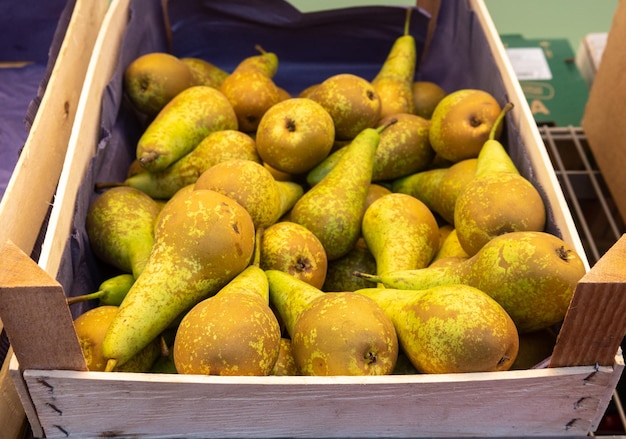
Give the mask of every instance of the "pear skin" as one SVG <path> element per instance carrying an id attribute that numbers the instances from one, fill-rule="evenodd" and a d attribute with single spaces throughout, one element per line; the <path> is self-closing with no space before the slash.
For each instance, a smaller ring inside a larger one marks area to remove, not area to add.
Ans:
<path id="1" fill-rule="evenodd" d="M 215 88 L 219 88 L 224 79 L 230 74 L 214 64 L 199 58 L 191 57 L 185 57 L 180 60 L 187 65 L 190 70 L 193 79 L 194 85 L 206 85 Z"/>
<path id="2" fill-rule="evenodd" d="M 247 210 L 253 221 L 255 228 L 264 228 L 273 224 L 294 205 L 304 192 L 303 188 L 299 184 L 292 182 L 277 182 L 266 168 L 257 162 L 241 159 L 233 159 L 216 164 L 201 174 L 195 184 L 195 189 L 210 189 L 221 193 L 235 200 Z"/>
<path id="3" fill-rule="evenodd" d="M 335 130 L 335 137 L 340 140 L 352 140 L 362 131 L 367 128 L 373 128 L 380 119 L 381 102 L 377 93 L 370 82 L 359 76 L 347 73 L 343 73 L 329 77 L 317 86 L 307 96 L 324 107 L 333 119 Z"/>
<path id="4" fill-rule="evenodd" d="M 125 70 L 123 80 L 125 92 L 136 109 L 152 118 L 157 115 L 166 104 L 182 91 L 194 85 L 193 75 L 187 65 L 174 55 L 162 52 L 153 52 L 140 56 L 132 61 Z"/>
<path id="5" fill-rule="evenodd" d="M 208 86 L 194 86 L 186 89 L 177 95 L 161 110 L 157 116 L 148 126 L 138 141 L 136 155 L 143 168 L 150 172 L 159 172 L 190 152 L 211 132 L 229 129 L 238 130 L 237 117 L 229 101 L 220 91 Z"/>
<path id="6" fill-rule="evenodd" d="M 249 214 L 244 208 L 233 200 L 215 191 L 198 189 L 173 197 L 162 209 L 155 227 L 155 240 L 153 250 L 144 269 L 133 285 L 119 308 L 118 315 L 111 324 L 103 343 L 103 351 L 110 364 L 107 369 L 123 364 L 175 321 L 181 313 L 189 309 L 200 301 L 214 294 L 249 265 L 254 250 L 255 230 Z"/>
<path id="7" fill-rule="evenodd" d="M 494 139 L 496 129 L 513 104 L 507 104 L 496 121 L 489 138 L 485 143 L 478 156 L 475 177 L 458 193 L 454 211 L 454 222 L 460 244 L 469 255 L 473 255 L 487 242 L 494 237 L 505 233 L 517 231 L 543 231 L 546 223 L 546 208 L 539 192 L 530 181 L 521 176 L 502 144 Z"/>
<path id="8" fill-rule="evenodd" d="M 192 308 L 182 319 L 176 333 L 173 352 L 176 369 L 180 374 L 197 374 L 231 376 L 236 375 L 264 376 L 269 375 L 278 358 L 280 346 L 281 332 L 278 321 L 269 306 L 269 286 L 264 271 L 256 265 L 250 265 L 213 296 L 203 300 Z"/>
<path id="9" fill-rule="evenodd" d="M 465 259 L 469 257 L 469 256 L 460 244 L 458 239 L 458 235 L 456 229 L 452 229 L 448 235 L 443 239 L 441 244 L 435 255 L 431 261 L 430 265 L 438 261 L 448 258 L 460 258 Z"/>
<path id="10" fill-rule="evenodd" d="M 519 348 L 518 332 L 512 319 L 498 303 L 485 293 L 469 285 L 440 285 L 423 291 L 382 288 L 374 288 L 356 291 L 378 302 L 395 324 L 402 350 L 421 373 L 452 373 L 483 372 L 507 370 L 511 367 L 517 356 Z"/>
<path id="11" fill-rule="evenodd" d="M 274 376 L 294 376 L 298 375 L 297 367 L 296 367 L 291 345 L 291 339 L 282 337 L 280 343 L 279 356 L 270 374 Z"/>
<path id="12" fill-rule="evenodd" d="M 392 193 L 384 196 L 375 201 L 365 212 L 362 223 L 362 234 L 369 249 L 376 260 L 378 274 L 395 271 L 422 268 L 427 266 L 439 247 L 439 229 L 436 219 L 424 203 L 409 195 L 396 193 Z"/>
<path id="13" fill-rule="evenodd" d="M 268 109 L 282 100 L 283 95 L 272 79 L 278 69 L 278 58 L 274 52 L 265 52 L 260 47 L 261 54 L 248 57 L 242 60 L 228 77 L 221 83 L 220 90 L 226 97 L 231 104 L 237 117 L 238 126 L 241 131 L 248 132 L 255 132 L 262 117 Z"/>
<path id="14" fill-rule="evenodd" d="M 423 202 L 449 224 L 454 224 L 454 209 L 458 195 L 461 191 L 475 176 L 477 162 L 477 158 L 469 158 L 453 164 L 448 167 L 423 170 L 407 176 L 396 179 L 392 182 L 391 189 L 394 192 L 402 193 L 414 196 Z"/>
<path id="15" fill-rule="evenodd" d="M 367 128 L 360 133 L 350 144 L 348 148 L 339 161 L 328 174 L 317 184 L 306 192 L 296 203 L 290 213 L 290 220 L 306 227 L 316 235 L 324 247 L 329 261 L 343 256 L 353 247 L 360 235 L 364 209 L 373 170 L 375 153 L 380 139 L 379 129 Z"/>
<path id="16" fill-rule="evenodd" d="M 286 330 L 292 341 L 292 351 L 299 374 L 306 375 L 379 375 L 391 373 L 396 363 L 399 348 L 397 336 L 392 322 L 381 307 L 372 300 L 364 296 L 349 292 L 325 293 L 303 281 L 281 271 L 275 270 L 266 270 L 269 283 L 270 303 L 285 325 Z"/>
<path id="17" fill-rule="evenodd" d="M 422 117 L 426 119 L 430 119 L 435 108 L 440 101 L 445 97 L 447 93 L 441 86 L 434 82 L 430 81 L 415 81 L 412 86 L 413 99 L 414 103 L 414 114 Z"/>
<path id="18" fill-rule="evenodd" d="M 374 282 L 381 283 L 385 286 L 391 288 L 423 290 L 439 285 L 466 284 L 479 289 L 493 298 L 504 308 L 514 321 L 520 333 L 529 332 L 546 328 L 563 320 L 577 284 L 586 271 L 583 261 L 572 246 L 554 235 L 543 232 L 511 232 L 494 238 L 473 256 L 456 264 L 390 273 L 378 276 L 364 276 Z"/>
<path id="19" fill-rule="evenodd" d="M 368 248 L 364 239 L 360 237 L 352 250 L 345 255 L 328 263 L 327 273 L 321 290 L 327 292 L 353 291 L 371 286 L 370 282 L 364 279 L 352 275 L 355 271 L 360 272 L 371 273 L 376 272 L 376 260 Z"/>
<path id="20" fill-rule="evenodd" d="M 114 183 L 97 183 L 95 188 L 99 189 L 124 185 L 139 189 L 155 199 L 162 200 L 167 200 L 183 187 L 195 183 L 201 174 L 213 165 L 232 159 L 242 159 L 260 162 L 255 143 L 251 137 L 239 131 L 233 130 L 221 130 L 210 133 L 190 152 L 160 172 L 148 172 L 143 169 L 139 172 L 129 176 L 124 182 Z"/>
<path id="21" fill-rule="evenodd" d="M 416 115 L 404 113 L 396 113 L 381 119 L 377 126 L 385 126 L 392 120 L 397 121 L 393 125 L 384 130 L 381 134 L 380 142 L 376 152 L 372 181 L 386 181 L 396 179 L 426 169 L 434 157 L 434 151 L 431 147 L 428 134 L 430 123 L 429 121 Z"/>
<path id="22" fill-rule="evenodd" d="M 102 344 L 109 326 L 117 313 L 119 307 L 112 305 L 103 305 L 89 310 L 77 317 L 74 321 L 74 325 L 79 342 L 89 371 L 104 371 L 107 363 L 106 359 L 103 355 Z M 160 352 L 159 343 L 155 340 L 144 348 L 123 365 L 117 367 L 112 371 L 119 372 L 147 372 L 158 358 Z"/>
<path id="23" fill-rule="evenodd" d="M 380 70 L 372 81 L 372 85 L 380 97 L 381 103 L 381 118 L 400 113 L 414 114 L 414 105 L 412 88 L 414 80 L 417 54 L 415 40 L 409 33 L 409 26 L 412 9 L 407 7 L 404 34 L 396 39 L 387 57 Z"/>
<path id="24" fill-rule="evenodd" d="M 85 226 L 90 246 L 93 252 L 100 260 L 136 277 L 141 273 L 150 255 L 154 241 L 154 226 L 161 207 L 150 197 L 137 189 L 129 187 L 110 188 L 91 203 L 88 209 Z"/>

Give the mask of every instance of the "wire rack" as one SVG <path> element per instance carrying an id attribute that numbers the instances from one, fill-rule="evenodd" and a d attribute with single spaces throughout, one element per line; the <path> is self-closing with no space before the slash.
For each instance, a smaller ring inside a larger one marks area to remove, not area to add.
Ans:
<path id="1" fill-rule="evenodd" d="M 541 126 L 539 129 L 575 223 L 589 262 L 593 266 L 598 260 L 626 231 L 624 220 L 620 215 L 591 151 L 583 130 L 579 127 L 559 127 Z M 622 434 L 626 434 L 626 418 L 620 396 L 626 394 L 626 377 L 622 378 L 613 394 L 612 400 L 598 429 L 594 436 Z M 624 350 L 624 341 L 621 346 Z"/>

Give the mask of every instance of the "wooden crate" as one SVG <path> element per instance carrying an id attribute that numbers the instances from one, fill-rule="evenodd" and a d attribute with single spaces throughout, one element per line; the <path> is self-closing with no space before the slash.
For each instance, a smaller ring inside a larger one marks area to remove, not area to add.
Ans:
<path id="1" fill-rule="evenodd" d="M 398 375 L 378 377 L 228 377 L 88 372 L 78 344 L 65 296 L 98 284 L 97 273 L 87 270 L 89 255 L 79 228 L 95 177 L 108 153 L 119 154 L 111 145 L 125 142 L 101 126 L 117 127 L 104 119 L 105 108 L 119 91 L 112 79 L 123 67 L 123 44 L 135 45 L 135 56 L 158 46 L 142 46 L 140 39 L 127 40 L 131 27 L 145 25 L 146 39 L 159 28 L 158 1 L 113 0 L 103 22 L 87 72 L 42 252 L 37 264 L 9 241 L 1 248 L 0 287 L 0 311 L 15 351 L 10 370 L 36 437 L 86 437 L 322 437 L 583 436 L 596 429 L 625 365 L 618 345 L 625 333 L 626 275 L 619 271 L 626 260 L 626 238 L 622 238 L 587 274 L 579 284 L 551 358 L 550 367 L 506 372 L 434 375 Z M 420 7 L 434 8 L 416 18 L 418 24 L 436 23 L 431 41 L 425 31 L 420 42 L 430 48 L 422 64 L 423 72 L 438 72 L 428 61 L 434 51 L 463 52 L 466 47 L 445 48 L 443 34 L 456 34 L 479 57 L 472 66 L 481 75 L 475 87 L 492 88 L 499 99 L 511 99 L 516 105 L 507 124 L 507 147 L 523 174 L 539 186 L 549 208 L 549 230 L 571 243 L 584 258 L 584 251 L 535 123 L 482 0 L 444 2 L 420 2 Z M 440 72 L 447 87 L 473 85 L 462 75 Z M 340 17 L 345 27 L 352 16 L 368 12 L 354 8 Z M 173 51 L 194 55 L 180 48 L 174 34 Z M 167 33 L 152 40 L 168 44 Z M 381 47 L 387 45 L 398 34 L 391 34 Z M 377 19 L 384 21 L 383 10 L 377 10 Z M 243 1 L 226 4 L 261 4 Z M 182 17 L 169 16 L 174 24 Z"/>
<path id="2" fill-rule="evenodd" d="M 47 217 L 64 161 L 71 130 L 77 113 L 77 105 L 91 52 L 108 5 L 104 2 L 83 1 L 77 0 L 74 4 L 68 24 L 43 95 L 29 133 L 0 204 L 0 243 L 10 240 L 29 256 L 35 249 L 38 237 Z M 23 433 L 25 418 L 24 409 L 9 375 L 9 354 L 0 371 L 0 430 L 2 438 L 16 438 Z M 0 321 L 0 331 L 4 327 Z"/>

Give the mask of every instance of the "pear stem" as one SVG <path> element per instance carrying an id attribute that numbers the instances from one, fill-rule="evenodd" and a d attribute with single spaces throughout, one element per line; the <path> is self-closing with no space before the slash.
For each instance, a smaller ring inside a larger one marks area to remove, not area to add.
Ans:
<path id="1" fill-rule="evenodd" d="M 375 283 L 380 283 L 382 280 L 380 276 L 361 272 L 355 271 L 352 274 L 357 277 L 362 278 Z"/>
<path id="2" fill-rule="evenodd" d="M 404 36 L 409 35 L 410 20 L 412 11 L 412 7 L 408 7 L 406 12 L 406 16 L 404 30 Z"/>
<path id="3" fill-rule="evenodd" d="M 507 103 L 502 109 L 500 113 L 494 122 L 489 134 L 489 140 L 494 140 L 497 129 L 507 113 L 515 106 L 512 102 L 507 102 Z"/>
<path id="4" fill-rule="evenodd" d="M 67 304 L 70 305 L 81 302 L 93 299 L 99 299 L 105 292 L 102 290 L 99 291 L 83 295 L 71 297 L 67 298 Z"/>
<path id="5" fill-rule="evenodd" d="M 108 359 L 107 362 L 105 369 L 105 372 L 112 372 L 115 368 L 117 364 L 117 360 L 115 359 Z"/>
<path id="6" fill-rule="evenodd" d="M 267 53 L 261 45 L 257 44 L 255 46 L 255 50 L 256 50 L 262 54 L 263 54 Z"/>
<path id="7" fill-rule="evenodd" d="M 384 130 L 398 122 L 398 118 L 394 118 L 390 120 L 385 124 L 381 126 L 376 129 L 379 135 L 380 134 L 384 131 Z"/>

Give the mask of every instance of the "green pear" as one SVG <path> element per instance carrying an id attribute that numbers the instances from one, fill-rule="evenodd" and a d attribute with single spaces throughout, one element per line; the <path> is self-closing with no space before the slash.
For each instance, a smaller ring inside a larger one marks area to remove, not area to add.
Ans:
<path id="1" fill-rule="evenodd" d="M 236 113 L 239 129 L 245 132 L 255 132 L 260 121 L 265 112 L 274 105 L 281 101 L 282 97 L 281 92 L 274 82 L 273 78 L 278 68 L 278 58 L 275 53 L 265 51 L 257 45 L 260 54 L 248 57 L 242 60 L 229 76 L 225 78 L 220 87 L 220 91 L 225 95 Z"/>
<path id="2" fill-rule="evenodd" d="M 136 157 L 144 168 L 150 172 L 159 172 L 190 152 L 211 132 L 230 129 L 238 130 L 237 118 L 232 106 L 226 97 L 220 91 L 208 86 L 193 86 L 184 90 L 173 98 L 158 114 L 148 126 L 138 141 L 136 150 Z"/>
<path id="3" fill-rule="evenodd" d="M 431 124 L 429 135 L 431 146 L 440 157 L 454 163 L 469 158 L 476 158 L 483 145 L 488 138 L 492 127 L 501 110 L 500 104 L 491 94 L 483 90 L 470 88 L 457 90 L 446 95 L 436 106 L 431 117 Z M 495 137 L 499 137 L 502 127 L 499 127 Z"/>
<path id="4" fill-rule="evenodd" d="M 154 241 L 154 226 L 161 207 L 150 197 L 137 189 L 129 187 L 111 188 L 97 197 L 90 205 L 87 212 L 85 226 L 90 248 L 98 259 L 136 277 L 141 273 L 147 261 L 152 249 Z"/>
<path id="5" fill-rule="evenodd" d="M 381 133 L 380 140 L 376 153 L 372 181 L 385 181 L 402 177 L 426 169 L 434 157 L 434 152 L 430 145 L 429 136 L 429 121 L 419 116 L 406 113 L 395 113 L 381 119 L 377 126 L 387 126 L 391 120 L 397 121 Z"/>
<path id="6" fill-rule="evenodd" d="M 326 292 L 332 292 L 353 291 L 371 286 L 370 282 L 364 279 L 352 275 L 355 271 L 369 273 L 376 272 L 376 260 L 367 246 L 363 237 L 360 237 L 353 248 L 345 255 L 339 258 L 329 262 L 325 279 L 321 289 Z"/>
<path id="7" fill-rule="evenodd" d="M 341 73 L 329 77 L 317 86 L 308 94 L 308 98 L 320 104 L 330 115 L 333 121 L 335 130 L 335 137 L 340 140 L 351 140 L 366 128 L 373 128 L 380 119 L 381 102 L 377 93 L 370 82 L 359 76 L 347 73 Z"/>
<path id="8" fill-rule="evenodd" d="M 193 75 L 188 66 L 177 57 L 171 54 L 162 52 L 153 52 L 137 57 L 125 68 L 123 79 L 124 90 L 136 109 L 151 117 L 156 116 L 166 104 L 182 91 L 194 85 Z"/>
<path id="9" fill-rule="evenodd" d="M 301 280 L 279 270 L 267 270 L 266 274 L 269 282 L 270 302 L 284 323 L 292 341 L 292 351 L 299 374 L 306 375 L 380 375 L 389 374 L 393 371 L 398 355 L 398 340 L 392 321 L 375 301 L 364 296 L 350 292 L 325 293 Z"/>
<path id="10" fill-rule="evenodd" d="M 203 85 L 210 86 L 214 88 L 219 88 L 229 73 L 214 64 L 203 59 L 192 57 L 186 57 L 179 59 L 187 65 L 190 70 L 193 79 L 194 85 Z"/>
<path id="11" fill-rule="evenodd" d="M 119 306 L 135 281 L 133 274 L 123 273 L 124 274 L 117 275 L 105 280 L 100 284 L 97 291 L 79 296 L 68 297 L 67 302 L 69 305 L 90 300 L 98 300 L 100 305 L 106 305 Z"/>
<path id="12" fill-rule="evenodd" d="M 328 156 L 331 150 L 335 137 L 335 130 L 333 121 L 326 109 L 316 102 L 310 99 L 300 98 L 290 98 L 276 104 L 266 111 L 258 125 L 256 133 L 257 150 L 263 162 L 280 171 L 292 174 L 301 174 L 308 171 Z"/>
<path id="13" fill-rule="evenodd" d="M 470 158 L 455 163 L 448 167 L 429 169 L 396 179 L 391 183 L 391 191 L 411 195 L 425 203 L 432 211 L 436 213 L 445 221 L 450 224 L 454 224 L 454 209 L 458 195 L 465 186 L 474 178 L 477 164 L 477 158 Z"/>
<path id="14" fill-rule="evenodd" d="M 327 175 L 317 184 L 306 192 L 296 203 L 290 213 L 290 220 L 306 227 L 316 235 L 324 247 L 329 261 L 341 257 L 351 250 L 361 234 L 361 224 L 372 174 L 375 154 L 380 138 L 380 133 L 385 127 L 377 129 L 367 127 L 350 143 L 347 150 L 339 161 Z"/>
<path id="15" fill-rule="evenodd" d="M 260 162 L 254 140 L 246 134 L 235 130 L 221 130 L 210 133 L 190 152 L 163 170 L 156 172 L 149 172 L 142 169 L 142 172 L 129 172 L 129 176 L 124 182 L 102 183 L 96 183 L 96 188 L 100 189 L 125 185 L 137 188 L 155 199 L 162 200 L 167 200 L 183 187 L 195 183 L 200 175 L 210 167 L 220 162 L 232 159 L 242 159 Z M 134 163 L 139 163 L 135 159 Z"/>
<path id="16" fill-rule="evenodd" d="M 298 199 L 302 196 L 304 189 L 298 183 L 290 182 L 276 181 L 268 170 L 260 164 L 251 160 L 234 159 L 216 164 L 202 173 L 195 184 L 195 189 L 210 189 L 221 193 L 235 200 L 247 210 L 253 221 L 255 228 L 265 228 L 276 222 L 284 214 L 291 209 Z"/>
<path id="17" fill-rule="evenodd" d="M 397 193 L 393 193 L 384 196 L 375 201 L 365 212 L 362 222 L 362 234 L 368 247 L 375 259 L 378 274 L 396 271 L 423 268 L 428 265 L 439 247 L 439 228 L 435 217 L 424 203 L 409 195 Z"/>
<path id="18" fill-rule="evenodd" d="M 233 200 L 215 191 L 198 189 L 187 191 L 170 199 L 162 209 L 155 226 L 154 247 L 143 271 L 137 278 L 121 305 L 117 316 L 112 323 L 104 340 L 103 351 L 108 361 L 107 370 L 124 363 L 161 333 L 184 312 L 200 301 L 214 294 L 249 265 L 254 249 L 255 230 L 249 214 L 244 208 Z"/>
<path id="19" fill-rule="evenodd" d="M 322 180 L 334 167 L 348 149 L 349 143 L 334 150 L 324 159 L 307 172 L 306 177 L 306 182 L 310 187 L 314 186 Z"/>
<path id="20" fill-rule="evenodd" d="M 261 240 L 260 257 L 260 267 L 266 270 L 279 270 L 284 271 L 318 288 L 322 287 L 326 278 L 328 263 L 326 253 L 320 240 L 307 228 L 299 224 L 289 221 L 281 221 L 271 225 L 264 230 Z"/>
<path id="21" fill-rule="evenodd" d="M 404 34 L 396 39 L 387 57 L 380 70 L 371 82 L 381 101 L 381 118 L 400 113 L 412 114 L 414 110 L 414 105 L 412 88 L 415 74 L 417 54 L 415 40 L 409 33 L 409 27 L 412 8 L 407 8 L 405 23 Z"/>
<path id="22" fill-rule="evenodd" d="M 117 314 L 119 307 L 112 305 L 103 305 L 91 309 L 80 315 L 74 321 L 74 327 L 89 371 L 104 371 L 107 363 L 107 361 L 103 354 L 103 341 L 107 331 L 111 323 Z M 160 349 L 158 340 L 154 340 L 135 355 L 124 364 L 114 368 L 113 371 L 120 372 L 147 372 L 152 366 L 159 356 Z"/>
<path id="23" fill-rule="evenodd" d="M 430 266 L 436 262 L 441 261 L 445 259 L 452 258 L 465 259 L 469 257 L 469 256 L 460 244 L 456 230 L 457 229 L 452 229 L 448 235 L 443 239 L 439 248 L 435 254 L 429 265 Z"/>
<path id="24" fill-rule="evenodd" d="M 512 319 L 498 303 L 485 293 L 468 285 L 457 284 L 439 286 L 424 290 L 402 290 L 387 288 L 374 288 L 356 291 L 378 302 L 394 323 L 402 350 L 421 373 L 450 373 L 483 372 L 508 370 L 516 359 L 519 347 L 518 332 Z"/>
<path id="25" fill-rule="evenodd" d="M 583 261 L 572 246 L 554 235 L 543 232 L 512 232 L 493 238 L 479 252 L 463 261 L 449 265 L 374 275 L 354 273 L 390 288 L 421 290 L 440 285 L 465 284 L 475 287 L 486 293 L 499 303 L 513 319 L 520 333 L 542 329 L 561 322 L 564 318 L 577 284 L 586 271 Z"/>
<path id="26" fill-rule="evenodd" d="M 460 244 L 469 255 L 473 255 L 489 240 L 501 234 L 516 231 L 544 231 L 546 219 L 546 210 L 542 197 L 533 184 L 520 175 L 513 162 L 500 142 L 494 140 L 495 128 L 478 156 L 475 176 L 459 193 L 454 208 L 454 222 Z M 507 105 L 503 110 L 501 117 L 496 123 L 495 127 L 511 106 Z"/>
<path id="27" fill-rule="evenodd" d="M 434 82 L 430 81 L 415 81 L 412 86 L 412 90 L 414 106 L 414 114 L 415 114 L 429 120 L 431 118 L 435 108 L 440 101 L 445 97 L 447 93 L 441 86 Z"/>
<path id="28" fill-rule="evenodd" d="M 229 376 L 238 375 L 265 376 L 270 374 L 278 358 L 280 349 L 281 329 L 277 319 L 269 305 L 269 285 L 264 271 L 257 265 L 251 264 L 213 296 L 205 299 L 197 304 L 182 318 L 176 333 L 173 352 L 175 366 L 179 374 L 196 374 Z"/>

